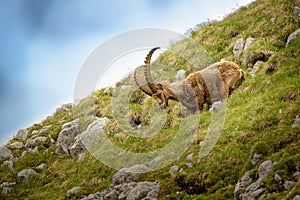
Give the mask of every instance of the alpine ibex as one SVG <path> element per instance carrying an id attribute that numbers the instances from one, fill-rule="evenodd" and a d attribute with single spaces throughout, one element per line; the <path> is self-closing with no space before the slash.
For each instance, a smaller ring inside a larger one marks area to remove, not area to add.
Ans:
<path id="1" fill-rule="evenodd" d="M 205 103 L 209 106 L 218 101 L 224 101 L 231 94 L 233 90 L 240 86 L 245 79 L 245 73 L 238 65 L 233 62 L 227 61 L 218 62 L 211 65 L 202 70 L 189 74 L 185 80 L 168 83 L 167 81 L 163 81 L 156 83 L 153 80 L 150 70 L 150 65 L 152 54 L 160 47 L 157 47 L 150 50 L 144 62 L 146 64 L 137 68 L 134 73 L 134 79 L 139 88 L 145 93 L 155 99 L 162 108 L 167 108 L 169 100 L 177 101 L 183 104 L 188 110 L 189 114 L 193 114 L 198 110 L 201 112 Z M 143 67 L 145 77 L 148 87 L 142 83 L 141 79 L 138 73 L 138 69 Z"/>

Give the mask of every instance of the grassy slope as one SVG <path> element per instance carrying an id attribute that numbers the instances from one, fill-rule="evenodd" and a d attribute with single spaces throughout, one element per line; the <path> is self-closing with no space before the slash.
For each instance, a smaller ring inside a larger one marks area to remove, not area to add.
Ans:
<path id="1" fill-rule="evenodd" d="M 247 7 L 243 7 L 236 12 L 228 16 L 221 22 L 211 22 L 192 32 L 191 37 L 206 48 L 214 60 L 219 61 L 222 57 L 242 64 L 242 58 L 235 58 L 232 53 L 233 45 L 238 38 L 251 36 L 255 38 L 255 42 L 244 54 L 255 51 L 263 51 L 272 52 L 272 56 L 254 78 L 248 76 L 246 81 L 227 101 L 226 121 L 220 139 L 208 156 L 201 159 L 197 158 L 199 150 L 199 142 L 203 139 L 210 120 L 210 112 L 204 112 L 200 120 L 197 138 L 182 158 L 173 164 L 183 167 L 186 174 L 182 173 L 173 179 L 168 173 L 169 167 L 144 175 L 142 179 L 152 181 L 159 181 L 161 185 L 160 199 L 232 199 L 235 184 L 246 171 L 252 171 L 252 176 L 257 177 L 255 170 L 258 166 L 253 166 L 250 161 L 254 152 L 263 154 L 263 160 L 269 159 L 280 162 L 263 183 L 272 194 L 269 198 L 289 198 L 286 193 L 271 180 L 277 172 L 282 178 L 290 178 L 300 160 L 299 146 L 300 148 L 299 128 L 291 128 L 295 117 L 300 114 L 300 103 L 299 99 L 300 83 L 299 75 L 300 67 L 300 37 L 286 48 L 285 42 L 289 34 L 299 27 L 299 20 L 293 13 L 293 7 L 300 4 L 300 0 L 258 0 Z M 31 182 L 13 186 L 14 191 L 7 196 L 0 194 L 0 198 L 15 199 L 64 199 L 67 190 L 75 186 L 83 186 L 83 194 L 91 193 L 108 188 L 114 171 L 106 167 L 89 155 L 85 161 L 80 163 L 67 156 L 58 156 L 54 155 L 55 146 L 51 146 L 48 151 L 32 154 L 28 154 L 15 162 L 15 172 L 10 172 L 4 167 L 0 166 L 0 182 L 16 180 L 16 174 L 23 169 L 37 166 L 43 162 L 49 167 L 45 170 L 39 171 L 41 175 L 31 177 Z M 111 140 L 121 147 L 136 152 L 143 152 L 146 146 L 148 150 L 153 150 L 164 146 L 178 128 L 178 104 L 172 102 L 166 125 L 158 135 L 150 139 L 143 139 L 132 137 L 121 131 L 113 119 L 106 127 Z M 61 127 L 61 120 L 67 122 L 80 115 L 82 119 L 88 118 L 89 114 L 95 112 L 98 117 L 105 116 L 112 119 L 112 114 L 109 108 L 111 90 L 102 90 L 94 93 L 93 97 L 82 102 L 75 110 L 80 110 L 71 116 L 68 112 L 57 113 L 44 121 L 42 125 L 55 124 L 47 133 L 56 139 Z M 139 118 L 142 124 L 147 124 L 148 108 L 153 102 L 150 98 L 145 98 L 140 92 L 136 92 L 131 100 L 128 116 L 133 119 Z M 158 57 L 157 63 L 173 63 L 177 58 L 167 52 Z M 192 169 L 185 167 L 185 156 L 194 152 L 193 165 Z M 184 68 L 193 71 L 185 62 L 178 61 L 176 69 Z M 266 74 L 264 68 L 271 65 L 277 69 L 272 73 Z M 90 109 L 82 113 L 80 106 L 93 105 Z M 30 132 L 41 129 L 40 125 L 29 128 Z M 285 98 L 289 94 L 296 94 L 296 99 Z M 90 120 L 82 120 L 83 130 Z M 300 183 L 297 183 L 295 193 L 300 193 Z M 41 144 L 39 149 L 45 149 L 49 147 Z M 181 51 L 189 51 L 183 45 Z M 133 81 L 126 79 L 123 84 Z M 274 24 L 271 23 L 271 18 L 275 18 Z M 177 43 L 178 49 L 183 44 Z"/>

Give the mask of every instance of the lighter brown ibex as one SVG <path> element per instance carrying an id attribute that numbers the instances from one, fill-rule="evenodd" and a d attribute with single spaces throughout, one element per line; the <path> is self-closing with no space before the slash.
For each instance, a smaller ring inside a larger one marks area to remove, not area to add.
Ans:
<path id="1" fill-rule="evenodd" d="M 211 65 L 202 70 L 189 74 L 185 80 L 168 83 L 167 81 L 163 81 L 156 83 L 153 80 L 150 70 L 150 65 L 152 54 L 160 47 L 157 47 L 150 50 L 144 62 L 146 64 L 137 68 L 134 73 L 134 79 L 139 88 L 145 93 L 155 99 L 162 108 L 167 108 L 169 100 L 177 101 L 183 104 L 188 110 L 189 114 L 194 114 L 199 109 L 200 113 L 203 109 L 203 105 L 206 104 L 210 107 L 215 102 L 221 101 L 223 102 L 236 88 L 240 86 L 245 79 L 245 73 L 238 65 L 233 62 L 227 61 L 218 62 Z M 138 71 L 143 66 L 145 77 L 148 87 L 143 84 L 138 72 Z"/>

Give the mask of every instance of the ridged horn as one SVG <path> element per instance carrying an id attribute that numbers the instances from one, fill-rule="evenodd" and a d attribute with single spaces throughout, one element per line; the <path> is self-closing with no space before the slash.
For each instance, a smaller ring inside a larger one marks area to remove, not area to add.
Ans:
<path id="1" fill-rule="evenodd" d="M 149 87 L 153 93 L 156 93 L 157 91 L 155 84 L 151 75 L 150 69 L 150 65 L 152 54 L 153 54 L 155 50 L 160 49 L 160 47 L 156 47 L 152 49 L 151 49 L 145 59 L 144 63 L 145 63 L 144 67 L 145 71 L 144 70 L 145 78 L 146 79 L 148 86 L 149 84 Z"/>
<path id="2" fill-rule="evenodd" d="M 145 93 L 150 96 L 152 96 L 153 93 L 152 92 L 149 88 L 145 87 L 145 86 L 142 82 L 138 72 L 138 70 L 140 67 L 144 67 L 142 66 L 141 66 L 137 68 L 136 68 L 134 72 L 134 79 L 138 87 Z"/>

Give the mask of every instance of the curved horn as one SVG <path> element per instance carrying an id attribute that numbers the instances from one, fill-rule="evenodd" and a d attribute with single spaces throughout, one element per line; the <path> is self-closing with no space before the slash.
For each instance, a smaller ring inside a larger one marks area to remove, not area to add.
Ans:
<path id="1" fill-rule="evenodd" d="M 151 49 L 147 55 L 145 61 L 144 60 L 145 64 L 144 69 L 145 78 L 152 92 L 155 93 L 157 92 L 157 90 L 153 81 L 153 79 L 151 75 L 150 69 L 150 65 L 152 54 L 153 54 L 155 50 L 159 49 L 161 47 L 156 47 L 152 49 Z"/>
<path id="2" fill-rule="evenodd" d="M 141 66 L 137 68 L 136 68 L 134 72 L 134 79 L 138 87 L 145 93 L 150 96 L 152 96 L 153 93 L 152 92 L 149 88 L 145 87 L 145 86 L 142 82 L 138 73 L 138 69 L 141 67 L 144 67 L 142 66 Z"/>

